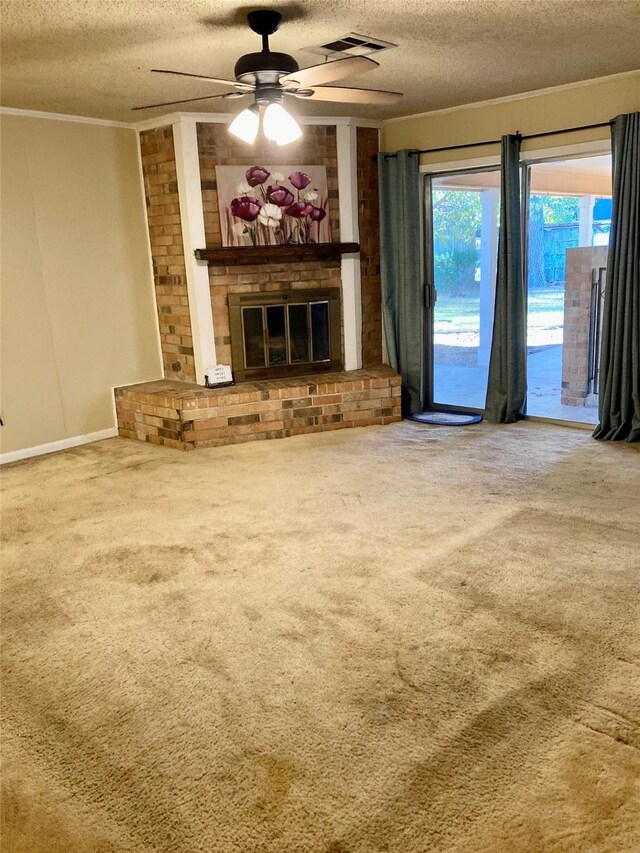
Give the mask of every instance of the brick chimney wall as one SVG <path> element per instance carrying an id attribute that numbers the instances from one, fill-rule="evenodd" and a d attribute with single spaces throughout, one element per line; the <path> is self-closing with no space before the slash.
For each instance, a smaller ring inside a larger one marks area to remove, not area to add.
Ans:
<path id="1" fill-rule="evenodd" d="M 259 140 L 251 146 L 234 139 L 223 124 L 199 123 L 197 129 L 205 229 L 207 247 L 222 246 L 215 167 L 225 165 L 251 166 L 269 164 L 326 165 L 332 242 L 340 242 L 336 126 L 305 126 L 302 139 L 284 148 Z M 219 363 L 231 364 L 231 347 L 227 296 L 231 293 L 277 292 L 293 288 L 310 289 L 340 285 L 341 277 L 340 260 L 274 264 L 229 266 L 209 265 L 213 319 L 216 341 L 216 352 Z"/>
<path id="2" fill-rule="evenodd" d="M 173 131 L 171 125 L 139 133 L 164 373 L 165 378 L 196 382 L 177 182 Z M 264 142 L 248 146 L 230 137 L 225 124 L 198 123 L 197 130 L 206 243 L 208 247 L 221 246 L 221 239 L 215 169 L 216 165 L 297 164 L 326 165 L 332 241 L 340 242 L 336 126 L 306 125 L 302 140 L 282 149 Z M 358 211 L 361 248 L 362 343 L 363 367 L 381 364 L 382 350 L 377 167 L 372 158 L 378 148 L 378 131 L 374 128 L 357 128 Z M 218 363 L 232 364 L 227 294 L 337 286 L 341 281 L 340 261 L 334 260 L 233 267 L 209 265 L 210 287 Z"/>
<path id="3" fill-rule="evenodd" d="M 357 127 L 357 166 L 358 210 L 361 253 L 362 350 L 363 368 L 377 365 L 382 362 L 382 329 L 380 263 L 379 203 L 377 163 L 372 159 L 379 149 L 378 131 L 376 128 Z"/>
<path id="4" fill-rule="evenodd" d="M 164 375 L 168 379 L 196 382 L 194 358 L 178 193 L 173 133 L 172 126 L 140 132 L 142 165 L 153 268 Z"/>

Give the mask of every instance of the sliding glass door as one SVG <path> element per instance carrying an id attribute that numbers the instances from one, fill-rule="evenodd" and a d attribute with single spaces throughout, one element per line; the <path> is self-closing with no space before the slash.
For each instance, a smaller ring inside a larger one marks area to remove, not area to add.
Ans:
<path id="1" fill-rule="evenodd" d="M 435 300 L 432 311 L 432 334 L 431 361 L 433 369 L 432 402 L 437 405 L 483 410 L 485 403 L 494 309 L 499 211 L 500 171 L 496 168 L 434 176 L 428 181 L 432 251 Z"/>
<path id="2" fill-rule="evenodd" d="M 525 183 L 528 193 L 526 276 L 528 288 L 527 378 L 528 382 L 527 415 L 591 423 L 597 423 L 598 364 L 603 296 L 611 213 L 611 157 L 607 155 L 529 164 Z"/>
<path id="3" fill-rule="evenodd" d="M 525 273 L 528 296 L 527 356 L 528 416 L 596 423 L 601 324 L 611 211 L 611 155 L 550 161 L 523 165 Z M 500 172 L 498 167 L 438 174 L 426 179 L 428 259 L 433 264 L 427 277 L 433 281 L 433 294 L 427 316 L 427 401 L 435 406 L 484 410 L 494 313 L 500 194 Z"/>

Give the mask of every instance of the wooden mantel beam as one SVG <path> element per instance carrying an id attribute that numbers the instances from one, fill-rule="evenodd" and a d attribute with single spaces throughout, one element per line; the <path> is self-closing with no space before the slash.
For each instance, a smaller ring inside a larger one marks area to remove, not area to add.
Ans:
<path id="1" fill-rule="evenodd" d="M 266 246 L 212 247 L 194 250 L 196 260 L 204 260 L 221 266 L 228 265 L 283 263 L 284 262 L 301 262 L 315 260 L 327 260 L 338 259 L 344 254 L 360 253 L 360 243 L 351 243 L 323 243 L 293 244 Z"/>

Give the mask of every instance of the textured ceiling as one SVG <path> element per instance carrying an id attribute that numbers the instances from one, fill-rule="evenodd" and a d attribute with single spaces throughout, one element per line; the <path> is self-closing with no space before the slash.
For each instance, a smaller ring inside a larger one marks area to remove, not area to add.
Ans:
<path id="1" fill-rule="evenodd" d="M 232 78 L 234 63 L 240 54 L 260 49 L 259 38 L 246 27 L 245 13 L 254 8 L 276 8 L 283 12 L 286 24 L 272 39 L 272 49 L 293 54 L 303 68 L 321 59 L 300 49 L 353 31 L 396 43 L 398 47 L 379 56 L 381 67 L 353 80 L 353 85 L 405 92 L 401 104 L 384 108 L 334 106 L 328 103 L 292 102 L 297 113 L 391 117 L 453 106 L 633 70 L 640 67 L 640 0 L 378 0 L 311 0 L 240 7 L 229 0 L 2 0 L 2 70 L 1 103 L 6 106 L 129 121 L 151 117 L 168 109 L 131 113 L 131 106 L 223 92 L 221 87 L 203 81 L 149 74 L 150 67 L 161 67 Z M 242 101 L 216 101 L 195 103 L 192 110 L 237 112 Z"/>

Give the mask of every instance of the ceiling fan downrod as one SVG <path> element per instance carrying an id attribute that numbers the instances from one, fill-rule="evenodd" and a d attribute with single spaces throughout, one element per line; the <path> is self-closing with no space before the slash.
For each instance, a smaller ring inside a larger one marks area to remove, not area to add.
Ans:
<path id="1" fill-rule="evenodd" d="M 279 12 L 268 10 L 258 10 L 249 13 L 247 17 L 250 28 L 262 37 L 263 44 L 262 51 L 246 54 L 240 57 L 235 66 L 234 73 L 237 81 L 258 87 L 273 86 L 278 86 L 280 78 L 298 71 L 300 66 L 293 57 L 284 53 L 270 51 L 268 38 L 278 30 L 282 22 L 282 17 Z"/>
<path id="2" fill-rule="evenodd" d="M 279 12 L 272 10 L 257 10 L 248 13 L 247 18 L 250 28 L 256 33 L 262 37 L 262 51 L 266 53 L 270 52 L 268 40 L 269 36 L 277 32 L 282 23 L 282 16 Z"/>

